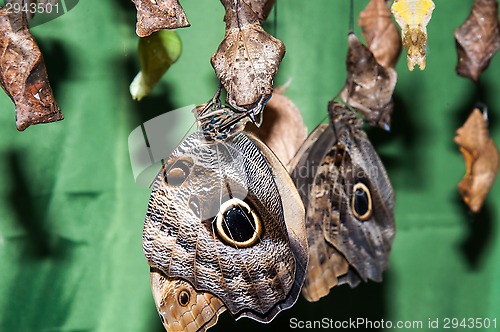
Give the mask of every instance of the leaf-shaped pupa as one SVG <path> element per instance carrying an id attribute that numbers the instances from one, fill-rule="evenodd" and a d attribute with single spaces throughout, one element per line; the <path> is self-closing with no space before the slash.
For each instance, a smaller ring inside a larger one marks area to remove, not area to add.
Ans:
<path id="1" fill-rule="evenodd" d="M 274 89 L 271 99 L 266 103 L 263 115 L 263 121 L 260 127 L 250 122 L 246 125 L 246 130 L 255 133 L 257 137 L 263 141 L 276 155 L 283 165 L 287 166 L 291 160 L 295 155 L 307 137 L 307 128 L 305 125 L 300 111 L 294 103 L 284 94 L 287 87 L 286 85 Z"/>
<path id="2" fill-rule="evenodd" d="M 392 96 L 397 80 L 397 73 L 392 67 L 385 68 L 378 63 L 374 56 L 366 46 L 361 43 L 354 33 L 350 33 L 348 39 L 349 44 L 346 62 L 348 74 L 346 84 L 340 95 L 344 102 L 363 114 L 367 123 L 371 125 L 378 126 L 386 130 L 390 130 L 391 117 L 393 106 Z"/>
<path id="3" fill-rule="evenodd" d="M 495 53 L 500 47 L 500 26 L 498 18 L 498 2 L 495 0 L 476 0 L 473 5 L 472 10 L 468 18 L 460 27 L 455 30 L 455 35 L 458 58 L 456 70 L 459 75 L 470 78 L 476 82 L 480 75 L 488 66 L 491 59 Z"/>
<path id="4" fill-rule="evenodd" d="M 462 127 L 457 130 L 457 134 L 454 139 L 455 143 L 459 145 L 461 153 L 463 154 L 466 166 L 466 172 L 463 178 L 458 185 L 458 189 L 464 201 L 468 206 L 472 212 L 478 212 L 481 208 L 485 199 L 493 184 L 498 172 L 499 164 L 499 156 L 498 149 L 488 133 L 486 116 L 476 108 L 471 114 Z"/>
<path id="5" fill-rule="evenodd" d="M 132 0 L 136 6 L 137 12 L 136 34 L 140 37 L 148 36 L 154 32 L 164 29 L 173 29 L 191 26 L 184 11 L 178 0 Z"/>
<path id="6" fill-rule="evenodd" d="M 35 40 L 29 30 L 25 12 L 21 11 L 9 13 L 7 7 L 2 7 L 0 11 L 0 84 L 15 104 L 16 110 L 16 126 L 19 131 L 23 131 L 29 126 L 34 124 L 54 122 L 64 118 L 54 98 L 52 89 L 49 82 L 42 54 Z"/>
<path id="7" fill-rule="evenodd" d="M 173 63 L 177 61 L 182 51 L 182 44 L 180 39 L 175 30 L 160 30 L 146 37 L 140 38 L 138 48 L 141 66 L 141 70 L 134 79 L 130 86 L 130 92 L 134 100 L 140 100 L 149 93 Z"/>
<path id="8" fill-rule="evenodd" d="M 409 70 L 412 71 L 417 64 L 421 70 L 425 70 L 426 62 L 427 34 L 426 27 L 430 20 L 435 6 L 432 0 L 395 0 L 392 6 L 391 10 L 397 22 L 402 29 L 402 42 L 407 51 L 407 62 Z"/>
<path id="9" fill-rule="evenodd" d="M 359 15 L 358 24 L 362 28 L 362 32 L 368 47 L 375 57 L 378 63 L 384 67 L 389 67 L 394 68 L 400 55 L 402 46 L 399 31 L 392 18 L 391 12 L 385 0 L 371 0 L 363 11 Z"/>
<path id="10" fill-rule="evenodd" d="M 244 0 L 251 8 L 257 15 L 260 21 L 265 21 L 267 18 L 275 2 L 275 0 Z"/>
<path id="11" fill-rule="evenodd" d="M 257 16 L 252 10 L 248 4 L 241 0 L 221 0 L 226 10 L 225 20 L 226 24 L 226 30 L 225 37 L 212 57 L 211 62 L 217 76 L 227 92 L 227 102 L 235 108 L 244 111 L 256 110 L 257 114 L 265 103 L 271 96 L 273 88 L 273 79 L 277 72 L 280 63 L 285 53 L 285 48 L 282 42 L 265 32 L 261 25 Z"/>

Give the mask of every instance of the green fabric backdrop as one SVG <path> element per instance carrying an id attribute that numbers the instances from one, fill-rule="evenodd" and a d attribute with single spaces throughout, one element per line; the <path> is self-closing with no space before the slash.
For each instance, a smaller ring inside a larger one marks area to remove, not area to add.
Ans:
<path id="1" fill-rule="evenodd" d="M 132 102 L 127 88 L 138 69 L 135 29 L 135 9 L 131 1 L 121 0 L 95 1 L 85 0 L 61 17 L 32 29 L 45 56 L 49 77 L 66 120 L 55 124 L 32 126 L 22 133 L 15 130 L 14 106 L 4 93 L 0 93 L 0 331 L 162 331 L 149 288 L 148 267 L 142 254 L 140 233 L 150 191 L 134 184 L 127 148 L 127 135 L 144 121 L 174 108 L 206 101 L 214 92 L 217 84 L 209 59 L 224 34 L 223 9 L 219 1 L 182 0 L 192 27 L 178 31 L 184 43 L 183 54 L 150 96 L 139 102 Z M 354 289 L 344 286 L 334 289 L 328 297 L 312 304 L 302 299 L 290 310 L 283 312 L 269 325 L 261 325 L 247 319 L 234 322 L 226 312 L 213 330 L 274 330 L 288 327 L 292 316 L 300 320 L 367 318 L 374 320 L 424 320 L 449 317 L 487 317 L 500 319 L 499 180 L 494 186 L 481 213 L 475 217 L 469 214 L 458 197 L 456 186 L 464 172 L 463 158 L 452 141 L 455 131 L 463 122 L 479 98 L 489 106 L 491 136 L 500 145 L 500 56 L 496 56 L 478 86 L 455 74 L 456 55 L 453 31 L 467 16 L 473 1 L 438 1 L 429 27 L 429 51 L 426 71 L 409 72 L 402 56 L 397 68 L 399 74 L 392 134 L 370 128 L 369 135 L 385 163 L 396 193 L 396 214 L 397 234 L 391 258 L 391 269 L 385 273 L 383 284 L 369 283 Z M 286 43 L 287 52 L 276 80 L 277 85 L 293 79 L 287 94 L 300 107 L 310 131 L 325 117 L 327 101 L 344 85 L 349 0 L 278 0 L 277 32 L 273 26 L 273 14 L 266 28 Z M 367 0 L 355 2 L 356 14 L 366 5 Z M 191 113 L 183 121 L 193 121 Z"/>

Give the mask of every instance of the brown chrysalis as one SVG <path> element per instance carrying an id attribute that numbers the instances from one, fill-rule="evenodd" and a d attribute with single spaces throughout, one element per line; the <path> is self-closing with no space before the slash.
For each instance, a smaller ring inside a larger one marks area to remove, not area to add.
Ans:
<path id="1" fill-rule="evenodd" d="M 458 185 L 458 189 L 464 201 L 468 206 L 472 212 L 479 212 L 487 195 L 492 186 L 499 168 L 499 155 L 497 147 L 489 135 L 487 125 L 486 113 L 481 113 L 476 107 L 471 114 L 462 127 L 457 130 L 457 134 L 454 139 L 464 157 L 466 168 L 466 172 L 463 178 Z"/>
<path id="2" fill-rule="evenodd" d="M 385 0 L 371 0 L 363 11 L 359 15 L 358 24 L 362 28 L 362 32 L 368 47 L 373 54 L 378 63 L 384 67 L 389 67 L 394 68 L 396 65 L 401 52 L 402 46 L 401 37 L 398 29 L 392 18 L 391 12 Z"/>
<path id="3" fill-rule="evenodd" d="M 25 11 L 7 13 L 7 8 L 3 6 L 0 10 L 0 84 L 15 104 L 16 110 L 16 126 L 19 131 L 23 131 L 29 126 L 34 124 L 54 122 L 64 118 L 54 98 L 52 89 L 49 82 L 42 54 L 36 42 L 29 29 Z"/>
<path id="4" fill-rule="evenodd" d="M 237 110 L 250 112 L 251 117 L 258 114 L 265 103 L 271 96 L 273 88 L 273 79 L 277 72 L 280 63 L 285 53 L 285 47 L 282 42 L 264 31 L 257 15 L 248 4 L 241 0 L 221 0 L 226 10 L 225 20 L 226 24 L 226 30 L 225 37 L 212 57 L 211 62 L 217 76 L 227 92 L 226 101 Z"/>
<path id="5" fill-rule="evenodd" d="M 500 47 L 500 24 L 498 18 L 498 2 L 495 0 L 476 0 L 473 5 L 472 10 L 468 18 L 460 27 L 455 30 L 455 35 L 458 58 L 456 70 L 459 75 L 470 78 L 476 82 L 480 75 L 488 66 L 491 59 L 495 53 Z"/>
<path id="6" fill-rule="evenodd" d="M 392 96 L 397 80 L 397 73 L 392 67 L 385 68 L 379 64 L 370 50 L 364 45 L 359 40 L 354 33 L 350 33 L 348 38 L 349 44 L 348 52 L 346 62 L 348 74 L 346 84 L 340 95 L 344 102 L 363 114 L 367 123 L 371 125 L 378 126 L 386 130 L 390 130 L 391 117 L 393 106 Z"/>
<path id="7" fill-rule="evenodd" d="M 295 155 L 307 137 L 307 129 L 305 125 L 300 111 L 294 103 L 284 94 L 287 86 L 282 86 L 274 89 L 272 96 L 265 106 L 262 125 L 258 127 L 254 124 L 250 122 L 246 125 L 246 130 L 255 133 L 257 137 L 263 141 L 276 155 L 283 165 L 287 166 L 288 164 Z"/>
<path id="8" fill-rule="evenodd" d="M 173 29 L 191 26 L 184 11 L 178 0 L 132 0 L 136 6 L 137 12 L 136 34 L 140 37 L 146 37 L 159 30 L 166 29 Z"/>

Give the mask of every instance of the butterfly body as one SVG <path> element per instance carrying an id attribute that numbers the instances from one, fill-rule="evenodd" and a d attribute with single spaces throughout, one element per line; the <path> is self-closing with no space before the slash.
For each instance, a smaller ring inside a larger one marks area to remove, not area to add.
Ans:
<path id="1" fill-rule="evenodd" d="M 308 272 L 303 289 L 304 296 L 311 301 L 316 301 L 321 297 L 327 295 L 331 287 L 340 284 L 346 283 L 354 287 L 361 281 L 373 280 L 381 281 L 383 271 L 388 268 L 388 258 L 394 236 L 394 194 L 383 165 L 361 127 L 361 120 L 338 104 L 331 104 L 329 108 L 332 121 L 329 125 L 321 125 L 308 138 L 292 163 L 293 167 L 292 176 L 306 208 L 306 226 L 310 256 Z"/>

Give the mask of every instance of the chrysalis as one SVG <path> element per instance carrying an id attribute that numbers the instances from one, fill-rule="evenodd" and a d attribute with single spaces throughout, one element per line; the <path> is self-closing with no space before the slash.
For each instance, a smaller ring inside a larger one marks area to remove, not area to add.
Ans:
<path id="1" fill-rule="evenodd" d="M 402 29 L 402 42 L 407 51 L 407 61 L 409 70 L 412 71 L 415 65 L 419 66 L 421 70 L 425 70 L 426 62 L 427 32 L 426 27 L 430 20 L 435 6 L 432 0 L 395 0 L 391 9 L 396 20 Z"/>
<path id="2" fill-rule="evenodd" d="M 234 108 L 241 112 L 248 112 L 251 117 L 258 117 L 264 105 L 271 96 L 273 88 L 273 79 L 277 72 L 281 61 L 285 53 L 285 47 L 283 43 L 269 34 L 261 27 L 259 17 L 245 1 L 220 0 L 226 9 L 225 19 L 226 23 L 226 32 L 223 40 L 212 57 L 211 62 L 217 76 L 227 92 L 227 102 Z"/>
<path id="3" fill-rule="evenodd" d="M 54 98 L 52 89 L 49 82 L 42 54 L 36 42 L 29 29 L 25 11 L 11 11 L 6 7 L 2 7 L 0 11 L 0 84 L 15 104 L 16 112 L 16 126 L 19 131 L 23 131 L 29 126 L 34 124 L 54 122 L 64 119 L 59 107 Z"/>
<path id="4" fill-rule="evenodd" d="M 345 103 L 355 108 L 358 112 L 362 113 L 367 123 L 371 125 L 380 127 L 386 130 L 390 130 L 391 116 L 394 107 L 392 96 L 397 80 L 397 72 L 391 67 L 385 68 L 378 63 L 374 56 L 366 46 L 361 43 L 354 33 L 350 33 L 348 38 L 349 45 L 346 63 L 348 74 L 345 87 L 339 95 Z"/>
<path id="5" fill-rule="evenodd" d="M 500 47 L 500 25 L 498 17 L 498 2 L 495 0 L 475 0 L 472 10 L 468 18 L 460 27 L 455 30 L 455 35 L 458 57 L 458 61 L 456 69 L 457 73 L 462 76 L 471 78 L 472 80 L 477 81 L 481 72 L 487 68 L 492 57 Z"/>
<path id="6" fill-rule="evenodd" d="M 359 15 L 358 25 L 360 25 L 368 47 L 379 64 L 386 68 L 389 67 L 395 68 L 402 48 L 400 34 L 396 25 L 392 19 L 391 12 L 385 0 L 371 0 L 363 11 Z"/>
<path id="7" fill-rule="evenodd" d="M 499 155 L 497 147 L 488 134 L 486 114 L 482 114 L 476 107 L 471 114 L 462 127 L 457 130 L 457 134 L 454 139 L 455 143 L 459 145 L 461 153 L 463 154 L 466 166 L 466 173 L 457 187 L 464 201 L 469 207 L 472 212 L 478 212 L 480 209 L 497 175 L 499 166 Z"/>
<path id="8" fill-rule="evenodd" d="M 136 34 L 140 37 L 145 37 L 150 35 L 154 32 L 164 29 L 173 29 L 191 26 L 181 5 L 178 0 L 132 0 L 136 6 L 137 12 Z"/>
<path id="9" fill-rule="evenodd" d="M 136 76 L 130 86 L 130 92 L 134 100 L 141 100 L 145 95 L 146 97 L 173 63 L 177 61 L 181 54 L 182 46 L 181 40 L 175 30 L 160 30 L 146 37 L 140 38 L 138 48 L 141 67 L 141 71 Z"/>

